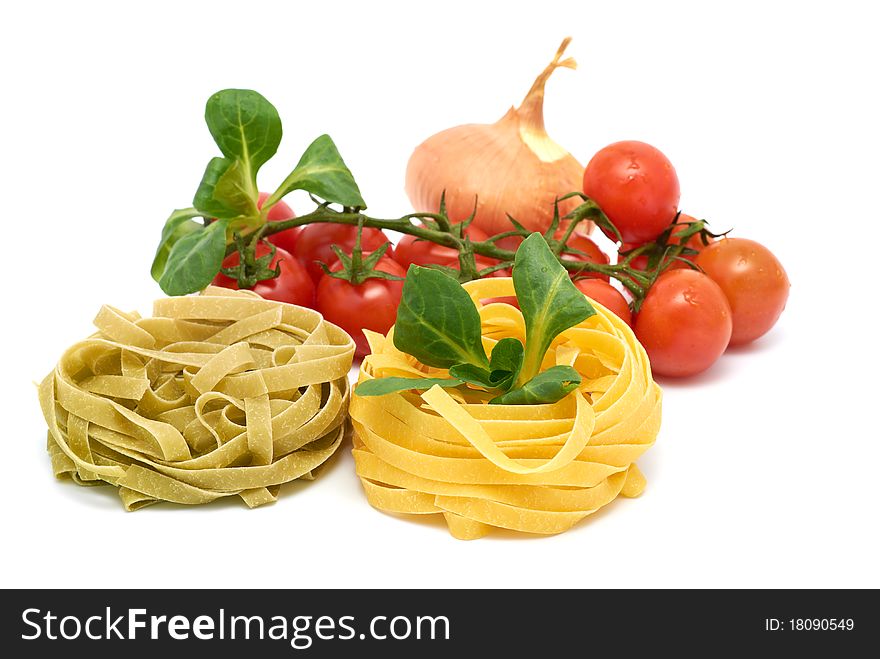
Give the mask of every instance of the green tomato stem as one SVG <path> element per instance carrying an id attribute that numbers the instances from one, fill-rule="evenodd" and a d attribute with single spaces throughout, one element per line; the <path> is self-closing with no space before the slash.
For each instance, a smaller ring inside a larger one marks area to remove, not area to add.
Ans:
<path id="1" fill-rule="evenodd" d="M 291 219 L 277 222 L 267 222 L 250 234 L 249 249 L 254 249 L 259 240 L 290 229 L 316 223 L 333 223 L 395 231 L 457 250 L 460 254 L 461 280 L 467 281 L 509 266 L 515 256 L 515 251 L 501 248 L 495 244 L 499 238 L 522 235 L 522 230 L 509 231 L 484 241 L 472 241 L 465 237 L 461 237 L 445 214 L 423 212 L 411 213 L 398 218 L 373 218 L 353 209 L 335 210 L 321 203 L 313 212 Z M 636 248 L 618 264 L 601 264 L 566 258 L 562 248 L 573 234 L 580 218 L 571 221 L 558 241 L 559 251 L 556 255 L 561 264 L 572 274 L 585 274 L 592 273 L 615 278 L 632 295 L 634 308 L 638 309 L 648 290 L 658 276 L 674 262 L 684 249 L 684 245 L 670 244 L 657 267 L 647 272 L 630 266 L 633 260 L 653 247 L 653 243 Z M 481 271 L 476 266 L 475 254 L 505 262 Z M 414 220 L 432 221 L 437 227 L 415 224 Z M 234 242 L 227 247 L 227 255 L 239 249 Z"/>

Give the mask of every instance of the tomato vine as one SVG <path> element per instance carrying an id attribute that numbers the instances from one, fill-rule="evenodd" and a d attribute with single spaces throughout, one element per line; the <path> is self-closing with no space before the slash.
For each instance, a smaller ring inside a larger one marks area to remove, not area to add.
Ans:
<path id="1" fill-rule="evenodd" d="M 370 217 L 357 184 L 330 137 L 323 134 L 308 147 L 292 172 L 260 207 L 256 179 L 258 169 L 276 153 L 281 137 L 281 122 L 275 107 L 259 94 L 249 90 L 223 90 L 209 98 L 204 119 L 223 156 L 210 159 L 193 201 L 194 207 L 174 211 L 166 222 L 150 273 L 169 296 L 201 291 L 221 270 L 224 258 L 237 251 L 240 259 L 234 275 L 240 288 L 251 288 L 260 280 L 278 275 L 265 258 L 257 258 L 257 248 L 268 236 L 310 224 L 331 223 L 395 231 L 456 250 L 459 268 L 435 265 L 463 282 L 512 267 L 516 252 L 498 245 L 504 238 L 527 238 L 531 232 L 510 215 L 511 230 L 474 242 L 465 232 L 475 215 L 455 223 L 447 214 L 444 199 L 440 200 L 438 212 L 414 212 L 395 218 Z M 620 233 L 595 202 L 579 191 L 557 198 L 551 224 L 543 234 L 550 251 L 572 277 L 595 274 L 616 279 L 630 294 L 636 311 L 658 275 L 678 261 L 696 269 L 689 257 L 697 253 L 685 243 L 695 235 L 712 236 L 703 221 L 671 226 L 654 241 L 628 252 L 618 264 L 606 264 L 568 257 L 581 254 L 570 243 L 581 223 L 592 222 L 620 241 Z M 307 214 L 280 221 L 267 221 L 268 212 L 286 195 L 295 190 L 306 190 L 317 206 Z M 569 213 L 561 217 L 559 203 L 575 197 L 582 203 Z M 651 254 L 647 270 L 634 267 L 633 261 L 642 254 Z M 485 258 L 497 261 L 486 267 Z M 360 254 L 356 254 L 355 265 L 360 265 Z M 485 257 L 481 268 L 476 257 Z"/>

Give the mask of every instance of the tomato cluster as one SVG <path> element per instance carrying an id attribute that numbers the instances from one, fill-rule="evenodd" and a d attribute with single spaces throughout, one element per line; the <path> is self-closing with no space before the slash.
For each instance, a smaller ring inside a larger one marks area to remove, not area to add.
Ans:
<path id="1" fill-rule="evenodd" d="M 336 245 L 349 254 L 355 246 L 358 228 L 350 225 L 323 223 L 288 229 L 272 235 L 268 239 L 275 248 L 275 254 L 268 267 L 272 269 L 279 267 L 279 277 L 259 281 L 252 290 L 266 298 L 316 309 L 329 321 L 341 327 L 355 339 L 357 355 L 362 357 L 370 352 L 363 329 L 386 333 L 394 322 L 402 290 L 402 281 L 374 278 L 358 283 L 326 275 L 320 264 L 324 263 L 333 271 L 338 271 L 343 267 L 331 246 Z M 390 241 L 380 229 L 363 228 L 360 247 L 367 255 Z M 405 269 L 390 257 L 393 252 L 389 244 L 388 253 L 379 260 L 374 269 L 399 277 L 405 277 Z M 295 218 L 293 210 L 283 201 L 279 201 L 268 211 L 267 220 L 272 222 Z M 237 289 L 237 282 L 221 272 L 213 279 L 215 285 Z M 239 255 L 236 251 L 224 260 L 223 269 L 239 265 Z M 265 242 L 256 247 L 256 257 L 266 256 L 272 249 Z M 268 195 L 261 193 L 257 204 L 261 207 Z"/>
<path id="2" fill-rule="evenodd" d="M 728 347 L 753 341 L 766 333 L 775 324 L 786 304 L 790 285 L 784 269 L 772 252 L 757 242 L 741 238 L 723 238 L 719 240 L 695 234 L 683 241 L 688 251 L 661 271 L 650 287 L 633 321 L 634 331 L 648 353 L 654 374 L 672 377 L 690 376 L 708 369 Z M 603 211 L 619 231 L 622 239 L 618 258 L 626 258 L 629 253 L 666 235 L 668 244 L 681 244 L 681 235 L 695 218 L 679 213 L 680 188 L 676 173 L 667 157 L 654 147 L 641 142 L 627 141 L 612 144 L 600 150 L 585 168 L 583 190 Z M 637 255 L 630 255 L 629 265 L 636 270 L 651 271 L 647 249 Z M 619 301 L 608 291 L 586 290 L 587 283 L 580 283 L 581 289 L 590 296 L 606 295 L 619 306 Z M 629 309 L 610 307 L 626 320 Z M 608 306 L 599 296 L 594 299 Z"/>
<path id="3" fill-rule="evenodd" d="M 574 275 L 574 284 L 586 295 L 630 324 L 648 353 L 655 374 L 670 377 L 690 376 L 708 369 L 728 347 L 753 341 L 769 331 L 784 309 L 790 287 L 786 273 L 777 258 L 759 243 L 741 238 L 715 238 L 692 217 L 678 211 L 680 191 L 677 175 L 669 160 L 658 149 L 640 142 L 618 142 L 599 151 L 585 168 L 583 191 L 599 206 L 620 233 L 617 260 L 627 262 L 626 277 L 648 283 L 647 290 L 632 304 L 619 282 L 615 287 L 607 274 L 592 272 Z M 358 227 L 332 223 L 317 223 L 272 234 L 269 239 L 276 251 L 268 267 L 280 271 L 276 278 L 259 281 L 253 290 L 270 299 L 312 307 L 353 336 L 359 357 L 370 352 L 363 329 L 386 333 L 394 323 L 408 265 L 459 267 L 458 251 L 408 234 L 393 248 L 382 230 L 363 227 L 360 244 L 364 256 L 387 245 L 386 252 L 373 266 L 373 271 L 393 276 L 343 279 L 325 273 L 322 263 L 335 273 L 345 268 L 333 249 L 334 244 L 347 254 L 356 247 Z M 611 260 L 591 238 L 575 232 L 567 238 L 561 254 L 562 259 L 608 265 Z M 267 220 L 275 223 L 296 217 L 290 207 L 281 200 L 268 211 Z M 483 230 L 470 224 L 462 233 L 476 243 L 489 239 Z M 500 265 L 498 260 L 476 255 L 476 266 L 480 272 Z M 220 272 L 213 283 L 235 289 L 238 282 Z M 238 266 L 239 255 L 236 251 L 223 262 L 224 269 Z M 270 254 L 272 247 L 262 242 L 255 253 L 258 258 Z M 508 268 L 498 268 L 485 276 L 511 276 Z M 663 256 L 673 245 L 679 257 L 668 262 Z M 515 249 L 521 239 L 513 238 L 507 247 Z M 558 241 L 565 236 L 562 228 L 554 236 Z M 493 300 L 517 304 L 515 299 Z M 267 197 L 260 194 L 259 206 Z"/>

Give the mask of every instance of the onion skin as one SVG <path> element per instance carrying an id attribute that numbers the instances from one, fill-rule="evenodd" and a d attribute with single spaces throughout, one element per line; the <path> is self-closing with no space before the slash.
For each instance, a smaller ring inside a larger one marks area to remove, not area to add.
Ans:
<path id="1" fill-rule="evenodd" d="M 512 108 L 495 124 L 467 124 L 445 130 L 432 136 L 416 148 L 409 161 L 406 173 L 406 190 L 415 211 L 438 213 L 441 196 L 444 192 L 448 216 L 454 223 L 466 219 L 477 207 L 473 224 L 492 235 L 514 229 L 507 217 L 508 213 L 531 231 L 545 231 L 553 220 L 555 198 L 581 189 L 584 168 L 575 158 L 548 137 L 543 122 L 543 104 L 544 86 L 551 73 L 558 67 L 575 68 L 574 59 L 559 60 L 568 42 L 566 38 L 552 62 L 537 79 L 519 108 Z M 560 213 L 563 217 L 580 203 L 576 198 L 560 202 Z"/>

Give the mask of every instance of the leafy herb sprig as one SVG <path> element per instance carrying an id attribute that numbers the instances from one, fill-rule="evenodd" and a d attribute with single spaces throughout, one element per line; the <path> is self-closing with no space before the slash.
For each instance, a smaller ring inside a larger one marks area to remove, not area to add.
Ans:
<path id="1" fill-rule="evenodd" d="M 577 289 L 541 234 L 533 232 L 522 244 L 516 253 L 513 269 L 513 283 L 526 326 L 525 345 L 516 338 L 508 337 L 497 342 L 488 357 L 483 347 L 480 317 L 475 304 L 459 282 L 444 272 L 412 265 L 408 271 L 393 336 L 394 346 L 430 367 L 448 369 L 449 379 L 401 378 L 378 378 L 362 382 L 354 392 L 361 396 L 377 396 L 403 390 L 423 390 L 438 384 L 447 387 L 471 386 L 493 394 L 490 404 L 536 404 L 557 402 L 581 384 L 581 377 L 572 366 L 556 365 L 541 371 L 543 360 L 554 339 L 564 331 L 580 323 L 596 313 L 586 297 Z"/>
<path id="2" fill-rule="evenodd" d="M 258 170 L 276 153 L 282 137 L 281 120 L 274 106 L 256 91 L 228 89 L 212 95 L 206 104 L 205 119 L 212 136 L 223 155 L 209 161 L 193 199 L 193 208 L 174 211 L 166 222 L 151 270 L 152 275 L 168 295 L 179 295 L 198 291 L 207 286 L 220 270 L 225 255 L 237 249 L 242 252 L 241 265 L 256 263 L 254 252 L 260 240 L 274 231 L 267 221 L 268 211 L 284 196 L 294 190 L 304 190 L 352 210 L 366 208 L 357 185 L 330 137 L 323 134 L 309 146 L 292 172 L 258 209 Z M 252 287 L 254 273 L 246 267 L 239 267 L 240 287 Z"/>
<path id="3" fill-rule="evenodd" d="M 212 95 L 206 105 L 205 120 L 222 156 L 210 159 L 195 194 L 192 207 L 173 211 L 165 224 L 151 269 L 152 276 L 169 296 L 196 292 L 208 285 L 220 270 L 224 257 L 238 250 L 241 256 L 234 273 L 240 288 L 251 288 L 259 280 L 278 274 L 255 254 L 260 241 L 278 232 L 313 223 L 333 223 L 398 231 L 454 249 L 459 253 L 459 269 L 445 268 L 445 272 L 465 282 L 511 266 L 516 253 L 498 246 L 498 240 L 513 236 L 527 238 L 530 232 L 513 217 L 510 230 L 475 243 L 464 234 L 474 215 L 457 224 L 449 219 L 443 199 L 437 213 L 412 213 L 393 219 L 374 218 L 364 214 L 366 204 L 352 174 L 329 135 L 321 135 L 306 149 L 296 166 L 259 208 L 257 178 L 260 168 L 277 153 L 283 131 L 279 114 L 273 105 L 256 91 L 228 89 Z M 611 265 L 586 262 L 565 257 L 578 252 L 567 243 L 580 222 L 592 221 L 619 238 L 617 230 L 595 203 L 578 191 L 558 199 L 553 220 L 543 236 L 553 257 L 573 276 L 597 273 L 618 279 L 631 295 L 636 309 L 657 276 L 677 260 L 690 254 L 680 233 L 629 253 L 622 263 Z M 306 190 L 317 205 L 312 212 L 284 222 L 267 222 L 268 211 L 293 190 Z M 630 265 L 636 256 L 650 249 L 661 252 L 648 270 L 638 270 Z M 583 202 L 569 214 L 560 218 L 558 201 L 578 196 Z M 479 255 L 498 260 L 496 265 L 480 269 L 474 256 Z M 688 236 L 706 231 L 703 221 L 690 226 Z M 559 238 L 554 237 L 564 222 L 566 227 Z M 376 276 L 368 267 L 369 276 Z"/>

